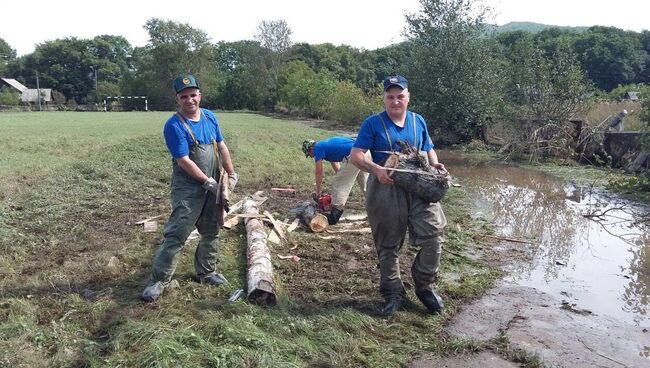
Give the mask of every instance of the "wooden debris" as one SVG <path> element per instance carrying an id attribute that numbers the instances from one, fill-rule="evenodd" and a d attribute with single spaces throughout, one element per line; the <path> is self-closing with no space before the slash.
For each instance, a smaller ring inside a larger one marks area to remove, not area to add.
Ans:
<path id="1" fill-rule="evenodd" d="M 277 255 L 277 257 L 284 260 L 285 259 L 290 259 L 294 261 L 294 262 L 298 262 L 300 259 L 301 258 L 295 255 Z"/>
<path id="2" fill-rule="evenodd" d="M 397 141 L 401 146 L 401 152 L 390 155 L 386 161 L 385 168 L 392 171 L 391 176 L 395 184 L 429 202 L 437 202 L 443 198 L 449 188 L 451 178 L 447 172 L 436 172 L 428 163 L 425 158 L 419 155 L 419 152 L 405 142 Z"/>
<path id="3" fill-rule="evenodd" d="M 274 187 L 270 189 L 274 192 L 280 193 L 282 194 L 295 195 L 296 191 L 296 189 L 292 188 L 282 188 Z"/>
<path id="4" fill-rule="evenodd" d="M 289 226 L 287 229 L 287 233 L 290 233 L 296 229 L 299 224 L 299 220 L 297 217 Z"/>
<path id="5" fill-rule="evenodd" d="M 279 237 L 276 232 L 271 229 L 268 234 L 267 239 L 267 240 L 276 245 L 281 243 L 281 241 Z"/>
<path id="6" fill-rule="evenodd" d="M 134 225 L 141 225 L 161 217 L 163 215 L 158 215 L 156 216 L 152 217 L 136 222 L 132 224 Z"/>
<path id="7" fill-rule="evenodd" d="M 276 220 L 275 219 L 272 214 L 267 211 L 264 211 L 264 215 L 271 221 L 272 226 L 272 230 L 277 234 L 279 238 L 286 241 L 288 239 L 287 238 L 284 232 L 284 228 L 283 224 Z"/>
<path id="8" fill-rule="evenodd" d="M 147 221 L 145 222 L 144 223 L 144 232 L 156 232 L 158 228 L 158 223 L 155 221 Z"/>
<path id="9" fill-rule="evenodd" d="M 353 213 L 342 216 L 339 220 L 339 222 L 344 221 L 359 221 L 367 219 L 367 215 L 364 211 L 364 213 Z"/>
<path id="10" fill-rule="evenodd" d="M 271 261 L 271 255 L 266 243 L 267 235 L 265 231 L 263 222 L 257 218 L 252 217 L 245 220 L 247 235 L 247 295 L 249 300 L 257 305 L 270 306 L 277 304 L 276 290 L 273 275 L 273 269 Z M 246 198 L 242 206 L 242 212 L 245 214 L 258 214 L 259 212 L 256 202 L 251 198 Z"/>

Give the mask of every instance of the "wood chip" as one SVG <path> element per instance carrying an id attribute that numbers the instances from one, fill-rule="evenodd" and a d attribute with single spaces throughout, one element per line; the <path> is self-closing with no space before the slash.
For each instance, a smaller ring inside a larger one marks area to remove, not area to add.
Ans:
<path id="1" fill-rule="evenodd" d="M 272 214 L 267 211 L 264 211 L 264 215 L 272 222 L 274 232 L 278 235 L 280 239 L 287 240 L 286 235 L 285 235 L 282 223 L 276 221 Z"/>
<path id="2" fill-rule="evenodd" d="M 287 229 L 287 233 L 291 233 L 293 231 L 298 227 L 300 221 L 297 217 L 289 226 Z"/>
<path id="3" fill-rule="evenodd" d="M 162 216 L 163 215 L 156 215 L 158 216 L 151 217 L 137 222 L 133 223 L 133 225 L 141 225 L 158 218 Z"/>
<path id="4" fill-rule="evenodd" d="M 157 231 L 158 227 L 158 223 L 155 221 L 146 221 L 148 222 L 144 222 L 144 232 L 153 232 Z"/>

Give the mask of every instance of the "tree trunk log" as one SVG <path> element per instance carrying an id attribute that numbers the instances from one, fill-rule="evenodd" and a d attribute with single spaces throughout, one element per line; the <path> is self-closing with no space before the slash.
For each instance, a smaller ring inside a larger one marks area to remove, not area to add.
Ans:
<path id="1" fill-rule="evenodd" d="M 417 153 L 413 154 L 391 154 L 387 160 L 384 166 L 388 168 L 394 168 L 402 171 L 392 171 L 391 177 L 397 185 L 409 192 L 414 194 L 428 202 L 432 203 L 437 202 L 443 198 L 449 187 L 450 178 L 448 173 L 436 173 L 434 169 L 427 163 L 423 163 L 421 158 L 412 155 L 420 155 Z"/>
<path id="2" fill-rule="evenodd" d="M 301 211 L 300 215 L 307 226 L 315 233 L 319 233 L 324 231 L 328 226 L 328 221 L 327 217 L 319 212 L 318 211 L 315 203 L 310 203 Z"/>
<path id="3" fill-rule="evenodd" d="M 247 235 L 247 262 L 248 266 L 247 277 L 247 294 L 249 301 L 259 305 L 268 306 L 274 306 L 277 302 L 270 251 L 267 246 L 267 235 L 262 221 L 254 217 L 245 219 Z M 246 198 L 242 205 L 242 213 L 249 215 L 260 213 L 254 200 L 250 198 Z"/>

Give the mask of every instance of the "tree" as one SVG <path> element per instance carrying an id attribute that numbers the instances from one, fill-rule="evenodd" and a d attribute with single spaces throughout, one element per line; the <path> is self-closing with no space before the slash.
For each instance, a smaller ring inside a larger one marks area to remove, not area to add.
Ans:
<path id="1" fill-rule="evenodd" d="M 262 20 L 257 28 L 257 31 L 254 37 L 256 40 L 260 42 L 261 46 L 275 53 L 282 53 L 289 49 L 291 45 L 291 37 L 292 31 L 285 20 Z"/>
<path id="2" fill-rule="evenodd" d="M 217 85 L 214 61 L 214 50 L 209 38 L 205 32 L 194 28 L 189 25 L 175 22 L 152 18 L 145 23 L 144 28 L 148 31 L 150 39 L 145 47 L 134 51 L 135 76 L 129 79 L 128 92 L 132 94 L 147 95 L 153 109 L 170 109 L 175 107 L 174 95 L 171 89 L 171 82 L 179 73 L 192 73 L 198 77 L 205 100 L 213 100 Z"/>
<path id="3" fill-rule="evenodd" d="M 9 62 L 13 61 L 16 57 L 16 51 L 10 47 L 10 46 L 4 39 L 0 38 L 0 75 L 4 75 L 7 70 L 7 66 Z"/>
<path id="4" fill-rule="evenodd" d="M 635 83 L 642 78 L 648 55 L 643 49 L 637 33 L 625 31 L 612 27 L 595 26 L 591 28 L 577 39 L 574 45 L 574 50 L 580 58 L 582 67 L 598 87 L 606 91 L 610 91 L 618 85 Z"/>
<path id="5" fill-rule="evenodd" d="M 407 76 L 412 94 L 413 107 L 422 113 L 432 125 L 434 136 L 443 141 L 467 141 L 481 135 L 482 125 L 498 113 L 503 82 L 494 53 L 492 41 L 483 37 L 488 9 L 477 6 L 473 0 L 420 0 L 421 11 L 407 18 L 408 26 L 408 36 L 413 45 L 413 55 L 408 61 Z"/>
<path id="6" fill-rule="evenodd" d="M 218 91 L 213 102 L 215 106 L 226 109 L 272 110 L 275 100 L 270 96 L 274 86 L 265 60 L 266 50 L 260 46 L 259 42 L 247 40 L 249 41 L 225 42 L 218 43 L 215 49 L 215 62 L 217 73 L 221 76 L 218 80 Z"/>

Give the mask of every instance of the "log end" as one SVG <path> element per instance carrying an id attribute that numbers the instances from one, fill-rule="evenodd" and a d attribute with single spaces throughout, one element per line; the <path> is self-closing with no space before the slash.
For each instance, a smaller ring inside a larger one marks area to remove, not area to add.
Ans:
<path id="1" fill-rule="evenodd" d="M 314 216 L 311 220 L 309 224 L 310 229 L 315 233 L 319 233 L 324 231 L 328 226 L 329 225 L 327 217 L 324 215 L 319 213 Z"/>
<path id="2" fill-rule="evenodd" d="M 274 293 L 259 289 L 254 289 L 248 296 L 248 300 L 254 304 L 266 307 L 269 306 L 275 306 L 277 303 L 277 298 Z"/>

